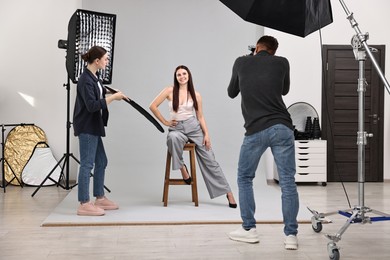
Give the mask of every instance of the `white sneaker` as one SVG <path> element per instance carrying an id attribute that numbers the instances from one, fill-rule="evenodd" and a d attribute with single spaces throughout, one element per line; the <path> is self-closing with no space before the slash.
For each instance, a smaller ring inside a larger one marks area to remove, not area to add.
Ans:
<path id="1" fill-rule="evenodd" d="M 285 249 L 290 250 L 297 250 L 298 248 L 298 240 L 296 236 L 294 235 L 288 235 L 285 240 L 284 242 L 285 246 Z"/>
<path id="2" fill-rule="evenodd" d="M 237 241 L 249 243 L 259 243 L 259 240 L 256 228 L 252 228 L 248 231 L 247 231 L 242 227 L 240 227 L 240 228 L 234 231 L 229 233 L 228 235 L 230 239 Z"/>

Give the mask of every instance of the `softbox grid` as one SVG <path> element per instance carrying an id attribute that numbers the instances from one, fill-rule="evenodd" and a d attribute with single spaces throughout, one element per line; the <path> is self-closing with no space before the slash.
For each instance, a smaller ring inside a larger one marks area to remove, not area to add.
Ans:
<path id="1" fill-rule="evenodd" d="M 78 9 L 72 16 L 69 22 L 68 31 L 68 45 L 66 63 L 67 70 L 69 78 L 71 79 L 73 83 L 77 83 L 84 69 L 87 64 L 81 59 L 81 55 L 88 51 L 91 47 L 96 45 L 105 48 L 107 51 L 109 60 L 105 70 L 100 71 L 101 78 L 105 84 L 111 84 L 112 80 L 112 74 L 114 51 L 114 43 L 115 33 L 116 15 L 89 11 Z"/>

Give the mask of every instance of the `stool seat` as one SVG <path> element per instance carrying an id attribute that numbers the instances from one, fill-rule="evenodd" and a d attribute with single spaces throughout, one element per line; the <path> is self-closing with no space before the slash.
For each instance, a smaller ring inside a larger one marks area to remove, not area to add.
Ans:
<path id="1" fill-rule="evenodd" d="M 196 176 L 195 153 L 195 149 L 196 145 L 193 143 L 186 143 L 184 146 L 183 151 L 189 151 L 190 166 L 189 173 L 192 179 L 191 184 L 189 185 L 181 178 L 180 179 L 176 178 L 170 178 L 171 166 L 171 155 L 168 150 L 167 152 L 166 165 L 164 182 L 163 201 L 165 208 L 168 203 L 168 194 L 170 185 L 184 185 L 191 186 L 192 194 L 192 202 L 194 202 L 195 206 L 198 206 L 197 180 Z"/>

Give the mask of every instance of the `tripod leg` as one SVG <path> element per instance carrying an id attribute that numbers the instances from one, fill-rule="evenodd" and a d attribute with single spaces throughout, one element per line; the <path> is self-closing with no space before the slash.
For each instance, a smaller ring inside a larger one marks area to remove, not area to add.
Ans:
<path id="1" fill-rule="evenodd" d="M 104 185 L 104 189 L 105 188 L 107 192 L 111 193 L 111 190 Z"/>
<path id="2" fill-rule="evenodd" d="M 66 155 L 64 155 L 60 160 L 50 172 L 41 183 L 33 193 L 31 196 L 34 197 L 34 196 L 44 184 L 47 180 L 48 179 L 49 179 L 55 183 L 59 186 L 63 187 L 61 188 L 66 188 L 57 181 L 51 178 L 51 175 L 56 169 L 65 158 L 66 160 Z"/>
<path id="3" fill-rule="evenodd" d="M 111 193 L 111 190 L 104 185 L 104 189 L 108 192 Z M 78 185 L 77 183 L 75 184 L 71 187 L 72 188 Z M 92 178 L 94 176 L 91 172 L 90 175 Z"/>
<path id="4" fill-rule="evenodd" d="M 16 175 L 14 170 L 13 169 L 9 164 L 5 158 L 4 159 L 4 164 L 5 162 L 11 171 L 13 175 L 13 178 L 9 181 L 6 182 L 8 183 L 4 186 L 8 186 L 8 184 L 9 184 L 14 180 L 16 179 L 19 184 L 21 187 L 22 188 L 23 188 L 23 184 L 22 183 Z"/>
<path id="5" fill-rule="evenodd" d="M 4 185 L 4 173 L 3 175 L 4 171 L 4 169 L 2 166 L 2 184 L 1 182 L 0 186 L 2 189 Z M 0 158 L 0 164 L 2 162 L 3 158 Z M 5 193 L 5 190 L 4 191 Z"/>
<path id="6" fill-rule="evenodd" d="M 80 165 L 80 161 L 72 154 L 68 155 L 71 157 Z M 71 189 L 76 186 L 77 186 L 77 182 L 72 186 L 70 187 Z"/>
<path id="7" fill-rule="evenodd" d="M 61 182 L 63 182 L 63 186 L 67 185 L 66 184 L 66 180 L 63 170 L 64 169 L 68 159 L 67 158 L 65 153 L 64 155 L 62 156 L 66 158 L 65 159 L 63 163 L 61 168 L 61 172 L 58 180 L 57 187 L 59 187 Z"/>
<path id="8" fill-rule="evenodd" d="M 352 223 L 354 223 L 354 221 L 356 218 L 356 217 L 360 212 L 360 210 L 354 210 L 353 214 L 350 217 L 347 221 L 340 229 L 335 235 L 331 235 L 327 234 L 326 237 L 331 240 L 335 243 L 341 240 L 341 237 L 343 234 L 347 229 L 350 225 Z"/>
<path id="9" fill-rule="evenodd" d="M 80 164 L 80 161 L 72 154 L 70 154 L 71 157 L 79 164 Z M 109 192 L 111 192 L 111 190 L 104 185 L 105 190 Z M 72 188 L 78 185 L 77 184 L 77 183 L 73 185 Z M 93 175 L 94 174 L 90 173 L 90 176 L 93 177 Z"/>

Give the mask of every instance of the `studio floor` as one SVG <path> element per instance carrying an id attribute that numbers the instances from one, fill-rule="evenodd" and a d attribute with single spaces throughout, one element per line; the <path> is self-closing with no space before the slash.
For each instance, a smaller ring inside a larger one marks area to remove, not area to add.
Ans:
<path id="1" fill-rule="evenodd" d="M 239 243 L 229 240 L 226 234 L 240 226 L 236 224 L 146 225 L 75 226 L 42 227 L 42 223 L 67 196 L 70 192 L 56 187 L 46 187 L 32 198 L 31 195 L 35 188 L 27 187 L 8 186 L 5 193 L 0 194 L 0 259 L 8 260 L 31 259 L 68 259 L 182 259 L 298 259 L 329 259 L 327 248 L 328 239 L 323 234 L 335 234 L 346 221 L 345 217 L 339 215 L 329 216 L 333 223 L 325 224 L 321 233 L 314 233 L 311 224 L 299 224 L 299 249 L 295 251 L 286 251 L 283 247 L 283 224 L 259 224 L 257 228 L 260 235 L 260 244 Z M 370 224 L 352 224 L 343 235 L 341 241 L 337 243 L 340 248 L 340 259 L 389 259 L 390 222 L 383 221 Z M 298 185 L 300 199 L 318 212 L 329 212 L 349 207 L 341 183 L 329 183 L 326 187 L 319 185 Z M 365 183 L 365 204 L 370 208 L 390 213 L 390 183 Z M 357 204 L 357 183 L 345 183 L 352 206 Z"/>
<path id="2" fill-rule="evenodd" d="M 78 186 L 75 186 L 61 202 L 42 223 L 42 226 L 61 226 L 124 225 L 170 225 L 193 224 L 240 224 L 241 220 L 239 208 L 230 208 L 225 194 L 211 200 L 204 185 L 199 185 L 198 189 L 199 207 L 192 202 L 191 191 L 191 187 L 186 185 L 173 185 L 169 186 L 168 203 L 167 207 L 163 207 L 162 198 L 162 187 L 159 189 L 151 190 L 146 188 L 144 192 L 136 192 L 127 185 L 114 185 L 107 187 L 111 192 L 106 191 L 106 195 L 112 200 L 119 204 L 119 210 L 107 211 L 104 217 L 95 217 L 77 216 L 75 212 L 78 206 Z M 268 182 L 263 178 L 258 178 L 254 183 L 254 195 L 257 202 L 255 217 L 258 224 L 268 224 L 283 223 L 283 219 L 281 210 L 280 187 L 273 182 Z M 310 223 L 312 214 L 306 208 L 307 204 L 305 201 L 301 201 L 297 219 L 299 223 Z M 45 192 L 45 188 L 41 188 L 40 192 Z M 234 189 L 233 194 L 239 194 Z M 41 193 L 36 193 L 37 198 Z M 203 184 L 200 180 L 197 184 Z"/>

